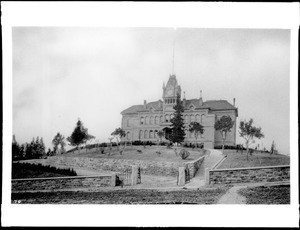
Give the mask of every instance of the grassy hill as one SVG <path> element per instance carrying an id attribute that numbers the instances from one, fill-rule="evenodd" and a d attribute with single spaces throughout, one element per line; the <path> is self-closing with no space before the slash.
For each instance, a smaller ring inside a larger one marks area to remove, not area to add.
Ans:
<path id="1" fill-rule="evenodd" d="M 223 150 L 225 151 L 223 152 L 227 154 L 227 157 L 221 165 L 219 165 L 218 169 L 233 168 L 255 167 L 266 166 L 286 165 L 290 165 L 290 157 L 286 155 L 278 154 L 274 154 L 270 155 L 270 153 L 263 153 L 255 151 L 254 151 L 252 155 L 249 155 L 249 160 L 247 161 L 246 151 L 244 151 L 242 155 L 240 151 L 238 153 L 234 150 Z"/>
<path id="2" fill-rule="evenodd" d="M 104 153 L 101 153 L 101 148 L 85 149 L 77 150 L 73 152 L 69 152 L 62 155 L 68 157 L 80 157 L 99 158 L 122 159 L 127 159 L 159 161 L 170 161 L 168 162 L 188 161 L 195 160 L 205 154 L 205 150 L 201 149 L 184 148 L 185 149 L 190 152 L 190 156 L 183 161 L 180 156 L 175 154 L 174 149 L 167 148 L 166 146 L 127 146 L 124 150 L 122 146 L 118 151 L 117 147 L 113 147 L 109 154 L 109 147 L 101 147 L 104 149 Z M 178 153 L 179 150 L 183 148 L 179 148 Z M 122 150 L 122 153 L 119 152 Z"/>

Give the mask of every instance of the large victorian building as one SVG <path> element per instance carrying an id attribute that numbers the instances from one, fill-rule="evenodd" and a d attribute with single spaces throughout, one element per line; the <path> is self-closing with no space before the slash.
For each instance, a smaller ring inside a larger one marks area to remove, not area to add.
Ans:
<path id="1" fill-rule="evenodd" d="M 138 105 L 134 105 L 121 112 L 122 116 L 122 128 L 126 133 L 126 139 L 134 141 L 137 140 L 146 141 L 148 140 L 154 142 L 158 141 L 157 132 L 162 129 L 171 125 L 170 120 L 173 116 L 174 109 L 173 108 L 176 102 L 177 93 L 181 96 L 181 87 L 179 86 L 175 75 L 171 75 L 166 85 L 163 85 L 163 96 L 160 100 L 148 103 L 144 99 L 144 104 Z M 220 132 L 215 130 L 214 125 L 217 119 L 220 119 L 224 114 L 230 116 L 235 123 L 230 133 L 227 134 L 225 145 L 236 145 L 236 119 L 238 115 L 238 110 L 235 106 L 234 98 L 232 104 L 225 100 L 215 100 L 203 101 L 201 93 L 200 94 L 200 98 L 187 100 L 184 95 L 182 100 L 184 108 L 183 116 L 185 124 L 185 130 L 186 134 L 185 139 L 185 143 L 195 143 L 196 139 L 192 133 L 188 131 L 189 124 L 194 121 L 198 122 L 204 126 L 204 133 L 198 137 L 197 143 L 204 143 L 204 148 L 213 148 L 214 146 L 221 145 L 222 141 Z"/>

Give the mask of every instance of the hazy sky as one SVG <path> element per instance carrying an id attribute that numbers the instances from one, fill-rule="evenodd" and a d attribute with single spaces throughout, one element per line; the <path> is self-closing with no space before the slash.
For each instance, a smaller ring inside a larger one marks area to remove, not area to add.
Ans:
<path id="1" fill-rule="evenodd" d="M 238 109 L 238 121 L 253 118 L 255 125 L 261 126 L 265 137 L 261 142 L 269 150 L 273 139 L 276 143 L 277 148 L 285 154 L 289 153 L 289 116 L 290 30 L 276 29 L 199 29 L 133 28 L 122 28 L 14 27 L 13 32 L 13 131 L 19 143 L 30 142 L 33 137 L 42 136 L 47 147 L 51 147 L 51 141 L 57 132 L 61 132 L 67 138 L 72 132 L 79 117 L 89 132 L 101 142 L 106 142 L 113 130 L 121 125 L 121 111 L 135 104 L 142 104 L 144 100 L 150 101 L 161 99 L 163 82 L 167 82 L 172 69 L 173 41 L 175 37 L 175 73 L 182 90 L 186 92 L 186 99 L 198 98 L 202 89 L 204 100 L 225 99 L 231 103 L 235 96 Z"/>

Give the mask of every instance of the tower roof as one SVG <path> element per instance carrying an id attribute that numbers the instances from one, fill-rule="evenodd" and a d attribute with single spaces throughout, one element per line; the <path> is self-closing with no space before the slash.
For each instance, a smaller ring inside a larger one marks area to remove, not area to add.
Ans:
<path id="1" fill-rule="evenodd" d="M 170 75 L 169 79 L 166 85 L 166 88 L 173 87 L 177 87 L 178 85 L 178 83 L 175 75 L 173 74 L 174 75 Z"/>

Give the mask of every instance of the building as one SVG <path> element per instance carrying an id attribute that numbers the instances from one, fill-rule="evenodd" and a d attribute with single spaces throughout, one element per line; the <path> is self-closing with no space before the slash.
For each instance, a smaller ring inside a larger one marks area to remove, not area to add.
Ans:
<path id="1" fill-rule="evenodd" d="M 178 83 L 175 75 L 170 75 L 167 85 L 163 84 L 163 93 L 162 100 L 147 103 L 145 99 L 142 105 L 134 105 L 121 112 L 122 118 L 122 128 L 126 133 L 125 139 L 132 141 L 138 140 L 145 141 L 150 141 L 154 142 L 158 141 L 157 132 L 163 128 L 171 125 L 170 120 L 173 116 L 174 109 L 173 108 L 176 102 L 177 93 L 181 96 L 181 88 Z M 202 93 L 200 90 L 200 98 L 187 100 L 184 95 L 182 100 L 184 108 L 183 116 L 185 124 L 185 130 L 186 134 L 185 139 L 185 143 L 195 143 L 196 141 L 194 135 L 190 132 L 188 130 L 189 123 L 195 121 L 201 123 L 204 127 L 204 132 L 197 140 L 198 143 L 204 143 L 204 148 L 211 148 L 222 144 L 222 138 L 220 132 L 215 130 L 214 127 L 215 121 L 224 115 L 229 115 L 235 123 L 230 133 L 227 134 L 225 145 L 236 145 L 236 119 L 238 115 L 238 110 L 235 106 L 235 99 L 233 99 L 233 104 L 231 104 L 225 100 L 215 100 L 203 101 L 202 97 Z"/>

